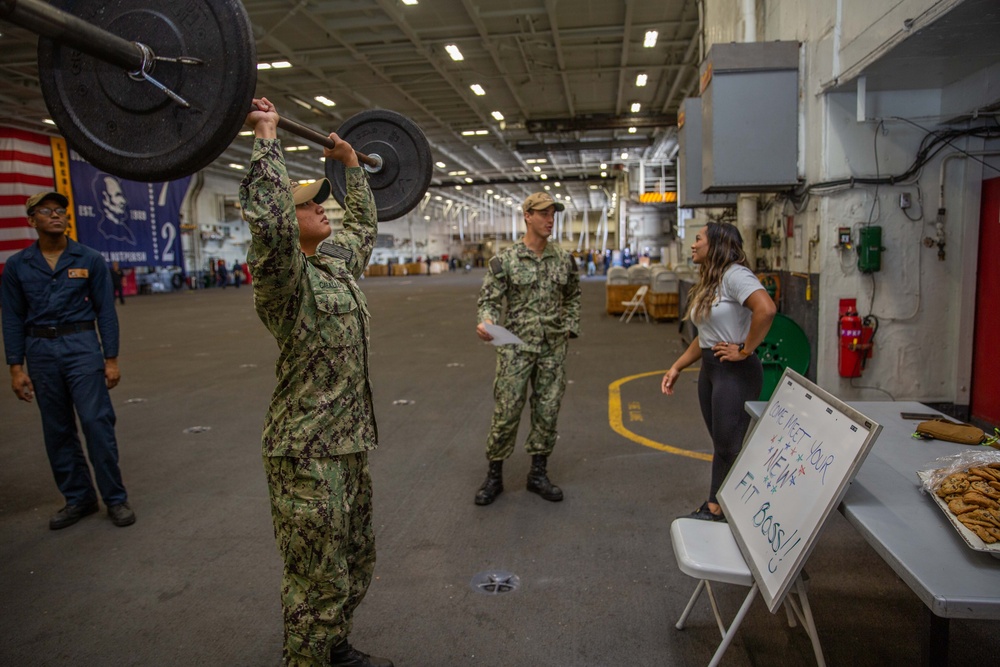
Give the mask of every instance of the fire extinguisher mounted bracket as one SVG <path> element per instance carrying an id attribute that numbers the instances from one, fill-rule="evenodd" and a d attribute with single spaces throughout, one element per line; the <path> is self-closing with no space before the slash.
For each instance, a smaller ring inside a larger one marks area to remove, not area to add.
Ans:
<path id="1" fill-rule="evenodd" d="M 838 339 L 839 354 L 838 367 L 840 376 L 847 378 L 861 377 L 865 352 L 861 348 L 863 334 L 862 320 L 855 310 L 849 308 L 843 311 L 838 321 Z"/>

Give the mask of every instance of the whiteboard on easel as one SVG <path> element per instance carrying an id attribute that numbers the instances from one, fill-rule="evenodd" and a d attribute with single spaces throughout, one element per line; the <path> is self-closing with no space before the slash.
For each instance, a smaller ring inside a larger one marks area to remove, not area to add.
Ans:
<path id="1" fill-rule="evenodd" d="M 786 369 L 764 411 L 752 431 L 717 496 L 745 559 L 771 612 L 778 608 L 807 559 L 828 516 L 837 506 L 881 431 L 881 426 L 792 370 Z"/>

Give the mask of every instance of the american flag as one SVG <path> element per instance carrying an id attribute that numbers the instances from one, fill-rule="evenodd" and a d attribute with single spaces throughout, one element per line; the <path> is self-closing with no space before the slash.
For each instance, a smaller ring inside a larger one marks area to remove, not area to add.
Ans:
<path id="1" fill-rule="evenodd" d="M 56 190 L 54 176 L 52 148 L 50 138 L 44 135 L 12 128 L 0 127 L 0 275 L 8 258 L 16 252 L 28 246 L 38 238 L 36 232 L 28 225 L 25 204 L 27 197 L 41 190 Z"/>

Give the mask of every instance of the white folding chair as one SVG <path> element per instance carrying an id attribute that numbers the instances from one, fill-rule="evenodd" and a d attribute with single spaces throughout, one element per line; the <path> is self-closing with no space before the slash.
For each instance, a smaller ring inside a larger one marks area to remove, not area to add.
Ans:
<path id="1" fill-rule="evenodd" d="M 758 592 L 758 586 L 727 523 L 681 518 L 673 521 L 671 528 L 671 540 L 678 565 L 682 572 L 700 581 L 675 627 L 681 631 L 702 590 L 707 590 L 710 604 L 722 638 L 721 642 L 708 666 L 717 667 Z M 796 580 L 794 591 L 798 601 L 789 593 L 783 603 L 790 628 L 795 627 L 797 617 L 810 637 L 818 666 L 826 667 L 806 592 L 803 573 Z M 711 585 L 712 581 L 751 587 L 735 618 L 727 629 L 722 619 Z"/>
<path id="2" fill-rule="evenodd" d="M 640 308 L 648 324 L 649 318 L 645 303 L 645 296 L 648 289 L 648 285 L 641 285 L 633 296 L 631 300 L 621 302 L 625 309 L 619 320 L 628 323 Z"/>

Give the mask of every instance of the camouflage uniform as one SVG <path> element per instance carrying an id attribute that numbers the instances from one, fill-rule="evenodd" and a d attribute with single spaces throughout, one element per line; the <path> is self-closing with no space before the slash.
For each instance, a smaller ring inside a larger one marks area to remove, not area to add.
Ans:
<path id="1" fill-rule="evenodd" d="M 548 456 L 555 446 L 557 417 L 565 387 L 565 363 L 569 337 L 579 335 L 580 307 L 580 283 L 575 262 L 570 254 L 553 243 L 549 243 L 540 257 L 520 240 L 491 260 L 478 301 L 478 320 L 499 323 L 503 301 L 507 300 L 504 326 L 523 341 L 523 345 L 498 346 L 494 391 L 495 405 L 487 447 L 487 458 L 491 461 L 502 461 L 512 454 L 529 382 L 532 386 L 531 409 L 531 428 L 524 447 L 528 453 Z"/>
<path id="2" fill-rule="evenodd" d="M 368 373 L 369 314 L 364 296 L 356 283 L 370 257 L 377 229 L 375 203 L 362 168 L 348 168 L 344 229 L 319 246 L 317 254 L 307 258 L 300 249 L 292 195 L 278 139 L 256 139 L 248 173 L 240 187 L 240 200 L 253 237 L 247 260 L 252 275 L 256 313 L 278 342 L 277 383 L 263 429 L 263 454 L 277 544 L 284 561 L 282 600 L 284 619 L 284 665 L 328 665 L 330 648 L 349 635 L 353 611 L 365 595 L 375 564 L 371 486 L 366 453 L 377 446 L 377 433 Z"/>

